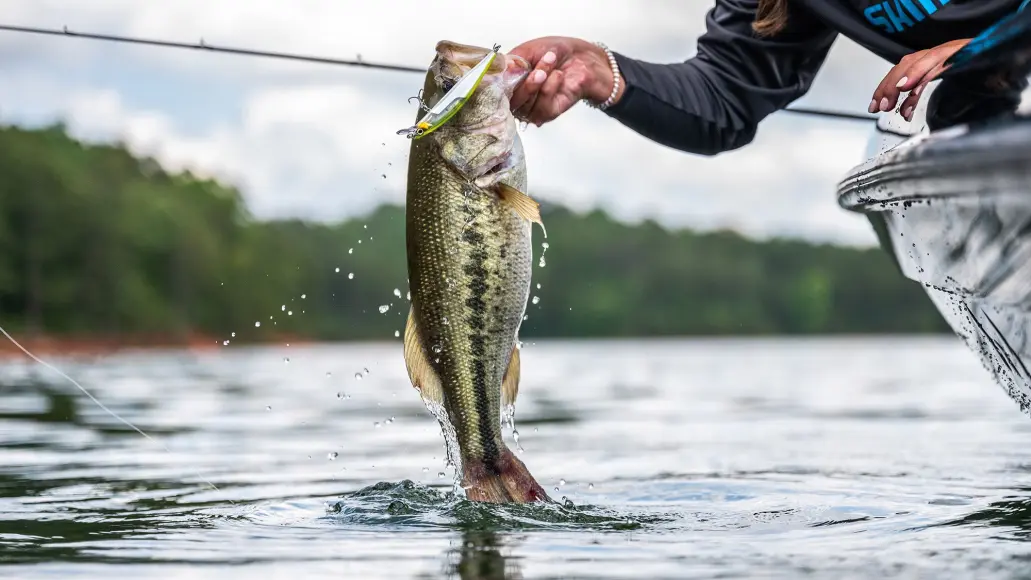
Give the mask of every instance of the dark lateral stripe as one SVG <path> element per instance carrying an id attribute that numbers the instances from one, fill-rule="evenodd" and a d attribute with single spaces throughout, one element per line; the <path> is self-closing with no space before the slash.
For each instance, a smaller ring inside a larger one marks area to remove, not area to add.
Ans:
<path id="1" fill-rule="evenodd" d="M 485 358 L 487 354 L 486 316 L 487 308 L 485 297 L 488 290 L 487 279 L 488 274 L 485 265 L 489 253 L 481 246 L 473 250 L 469 256 L 470 261 L 464 267 L 465 274 L 469 277 L 467 287 L 469 295 L 466 304 L 470 310 L 469 325 L 471 331 L 468 337 L 472 356 L 471 365 L 472 385 L 475 395 L 480 442 L 483 449 L 483 461 L 486 468 L 492 472 L 496 469 L 500 458 L 500 451 L 496 445 L 494 435 L 495 428 L 493 422 L 497 420 L 490 411 L 487 392 L 490 385 Z M 476 233 L 482 240 L 482 234 Z"/>

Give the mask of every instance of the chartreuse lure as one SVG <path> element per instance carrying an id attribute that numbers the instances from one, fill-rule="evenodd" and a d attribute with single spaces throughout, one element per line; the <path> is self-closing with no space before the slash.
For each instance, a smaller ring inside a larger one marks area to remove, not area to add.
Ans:
<path id="1" fill-rule="evenodd" d="M 475 66 L 466 73 L 433 107 L 429 108 L 424 116 L 414 126 L 397 131 L 399 135 L 404 134 L 410 139 L 418 139 L 427 135 L 438 129 L 457 113 L 473 94 L 477 88 L 496 57 L 501 45 L 495 45 L 492 50 Z"/>

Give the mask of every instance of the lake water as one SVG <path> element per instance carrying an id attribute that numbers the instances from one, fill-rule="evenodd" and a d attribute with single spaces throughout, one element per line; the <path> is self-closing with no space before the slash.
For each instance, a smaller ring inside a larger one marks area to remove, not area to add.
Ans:
<path id="1" fill-rule="evenodd" d="M 516 419 L 525 462 L 559 505 L 489 507 L 452 497 L 452 473 L 444 471 L 444 438 L 407 381 L 399 343 L 256 348 L 228 347 L 209 353 L 168 352 L 53 361 L 115 411 L 153 435 L 153 442 L 127 429 L 49 370 L 17 361 L 0 366 L 0 559 L 4 578 L 305 578 L 799 578 L 1027 578 L 1031 567 L 1031 423 L 988 377 L 971 354 L 953 337 L 597 342 L 536 342 L 523 350 L 523 379 Z"/>

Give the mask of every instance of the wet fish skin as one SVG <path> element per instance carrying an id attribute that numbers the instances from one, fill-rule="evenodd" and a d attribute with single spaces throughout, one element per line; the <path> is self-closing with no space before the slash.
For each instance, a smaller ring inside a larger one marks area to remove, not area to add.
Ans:
<path id="1" fill-rule="evenodd" d="M 523 151 L 509 103 L 511 92 L 530 70 L 525 60 L 499 53 L 475 93 L 449 122 L 427 136 L 412 141 L 409 159 L 406 207 L 406 240 L 411 306 L 405 332 L 405 357 L 410 379 L 457 449 L 456 465 L 461 465 L 462 485 L 469 500 L 499 503 L 547 500 L 547 494 L 504 442 L 501 429 L 502 409 L 514 409 L 520 370 L 518 335 L 529 295 L 532 264 L 531 234 L 534 221 L 540 223 L 538 204 L 524 194 L 527 182 Z M 422 91 L 430 105 L 444 94 L 449 79 L 455 81 L 487 54 L 487 49 L 444 41 L 438 44 Z"/>

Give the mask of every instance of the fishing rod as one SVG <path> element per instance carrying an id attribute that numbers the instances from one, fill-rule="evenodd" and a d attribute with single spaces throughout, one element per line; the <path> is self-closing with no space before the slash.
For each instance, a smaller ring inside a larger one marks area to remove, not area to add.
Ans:
<path id="1" fill-rule="evenodd" d="M 177 42 L 125 36 L 72 31 L 66 26 L 61 29 L 57 29 L 0 24 L 0 31 L 29 34 L 78 38 L 111 42 L 204 51 L 227 54 L 288 60 L 340 66 L 349 66 L 402 72 L 425 73 L 426 68 L 364 61 L 360 56 L 355 60 L 280 52 L 241 48 L 208 44 L 202 39 L 197 43 Z M 790 107 L 783 110 L 791 113 L 853 121 L 875 122 L 877 118 L 870 115 L 804 107 Z"/>

